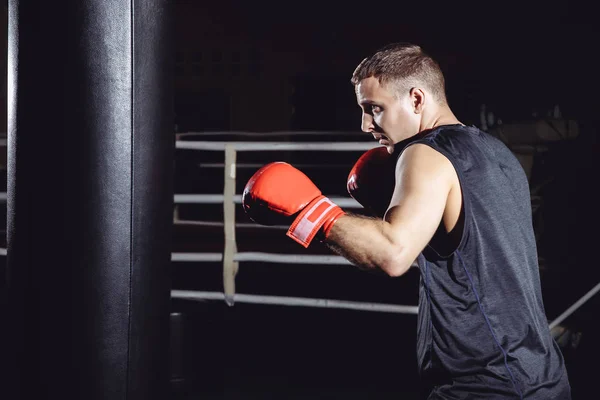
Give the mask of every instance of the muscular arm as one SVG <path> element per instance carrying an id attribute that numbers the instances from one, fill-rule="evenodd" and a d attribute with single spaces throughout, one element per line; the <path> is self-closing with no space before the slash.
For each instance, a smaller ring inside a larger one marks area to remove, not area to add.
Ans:
<path id="1" fill-rule="evenodd" d="M 390 205 L 384 219 L 380 220 L 349 214 L 343 216 L 337 220 L 330 233 L 326 243 L 335 251 L 362 268 L 380 270 L 391 276 L 399 276 L 405 273 L 430 240 L 441 222 L 450 191 L 455 181 L 455 172 L 449 160 L 438 152 L 425 145 L 417 144 L 407 148 L 399 159 L 396 171 L 396 184 Z"/>
<path id="2" fill-rule="evenodd" d="M 387 263 L 385 250 L 389 245 L 389 241 L 386 237 L 386 232 L 390 229 L 386 228 L 387 223 L 383 219 L 379 219 L 356 214 L 349 213 L 337 220 L 326 242 L 330 249 L 343 256 L 360 269 L 369 270 L 373 272 L 379 272 L 385 269 L 379 267 Z M 368 241 L 384 236 L 385 240 L 378 239 L 377 243 Z M 376 250 L 381 247 L 384 250 Z"/>

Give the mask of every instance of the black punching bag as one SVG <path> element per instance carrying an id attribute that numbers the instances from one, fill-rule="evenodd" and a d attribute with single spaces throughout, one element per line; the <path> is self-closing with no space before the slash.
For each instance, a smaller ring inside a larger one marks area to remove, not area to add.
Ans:
<path id="1" fill-rule="evenodd" d="M 5 369 L 0 387 L 0 398 L 9 400 L 50 398 L 87 400 L 166 399 L 169 383 L 170 247 L 172 220 L 172 180 L 174 148 L 171 65 L 171 4 L 166 0 L 9 0 L 8 109 L 8 147 L 7 312 L 1 325 L 4 332 L 2 359 Z"/>

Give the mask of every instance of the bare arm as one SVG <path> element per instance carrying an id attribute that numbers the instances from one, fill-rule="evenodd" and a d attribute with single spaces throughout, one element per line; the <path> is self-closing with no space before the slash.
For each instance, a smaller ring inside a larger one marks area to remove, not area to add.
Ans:
<path id="1" fill-rule="evenodd" d="M 398 161 L 396 175 L 396 187 L 386 215 L 382 220 L 347 214 L 338 219 L 330 232 L 327 243 L 331 248 L 361 268 L 378 269 L 391 276 L 400 276 L 406 272 L 420 253 L 432 238 L 442 219 L 449 193 L 455 181 L 455 172 L 449 160 L 438 152 L 425 145 L 419 144 L 408 147 Z"/>
<path id="2" fill-rule="evenodd" d="M 381 272 L 384 270 L 380 266 L 386 263 L 386 251 L 377 251 L 376 248 L 388 246 L 388 240 L 377 239 L 377 243 L 372 243 L 374 238 L 378 238 L 385 237 L 386 222 L 382 219 L 374 218 L 356 214 L 346 214 L 336 222 L 330 234 L 326 243 L 333 251 L 343 256 L 356 266 L 361 269 L 373 272 Z M 364 246 L 369 250 L 360 250 Z"/>

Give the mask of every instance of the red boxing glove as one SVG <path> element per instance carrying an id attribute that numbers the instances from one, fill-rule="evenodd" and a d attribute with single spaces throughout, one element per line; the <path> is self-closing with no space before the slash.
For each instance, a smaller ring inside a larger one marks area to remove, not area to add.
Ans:
<path id="1" fill-rule="evenodd" d="M 324 238 L 328 237 L 329 232 L 337 219 L 345 213 L 342 209 L 327 198 L 321 192 L 305 174 L 287 163 L 281 162 L 275 162 L 266 165 L 259 169 L 249 180 L 244 189 L 242 196 L 243 209 L 254 222 L 262 225 L 291 224 L 286 235 L 307 248 L 317 233 L 321 232 Z"/>
<path id="2" fill-rule="evenodd" d="M 347 189 L 349 194 L 366 209 L 376 216 L 383 218 L 389 206 L 394 191 L 395 183 L 395 170 L 397 155 L 388 153 L 387 148 L 383 146 L 371 149 L 364 153 L 357 161 L 349 173 L 347 183 Z"/>

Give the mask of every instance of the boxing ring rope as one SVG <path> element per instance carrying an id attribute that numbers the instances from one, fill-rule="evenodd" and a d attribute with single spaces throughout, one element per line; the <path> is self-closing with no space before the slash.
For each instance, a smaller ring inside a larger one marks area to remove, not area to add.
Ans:
<path id="1" fill-rule="evenodd" d="M 322 142 L 259 142 L 187 141 L 176 140 L 176 148 L 181 149 L 205 151 L 225 151 L 225 163 L 209 165 L 213 168 L 224 168 L 224 194 L 174 194 L 174 204 L 224 204 L 224 222 L 219 222 L 178 220 L 176 208 L 173 223 L 223 227 L 225 235 L 225 247 L 223 253 L 171 253 L 171 262 L 223 262 L 223 292 L 214 292 L 183 290 L 171 290 L 171 298 L 200 301 L 213 300 L 223 300 L 229 305 L 234 305 L 234 300 L 241 303 L 328 308 L 408 314 L 417 314 L 418 306 L 346 301 L 341 300 L 243 294 L 235 294 L 235 278 L 240 262 L 251 262 L 326 265 L 352 265 L 344 257 L 334 255 L 281 254 L 258 252 L 237 252 L 237 244 L 235 238 L 235 227 L 246 226 L 261 229 L 277 229 L 286 230 L 287 226 L 263 226 L 252 224 L 235 223 L 235 204 L 241 204 L 241 195 L 235 194 L 235 182 L 237 167 L 256 168 L 262 165 L 255 164 L 236 165 L 237 151 L 365 151 L 378 145 L 374 143 L 358 142 L 338 142 L 334 143 Z M 550 329 L 556 327 L 600 291 L 600 282 L 549 324 Z M 360 208 L 361 206 L 352 198 L 330 196 L 331 200 L 344 208 Z M 200 133 L 178 134 L 177 138 L 188 136 L 202 136 L 201 132 Z M 7 192 L 0 193 L 0 201 L 5 202 L 7 198 Z M 6 256 L 8 250 L 0 247 L 0 256 Z M 0 139 L 0 146 L 6 146 L 6 139 Z M 238 136 L 243 133 L 226 132 L 222 134 L 234 134 Z M 323 134 L 318 132 L 300 132 L 306 134 Z M 277 136 L 283 134 L 275 131 L 272 135 Z M 215 134 L 206 132 L 206 136 Z M 245 135 L 253 136 L 250 132 Z"/>
<path id="2" fill-rule="evenodd" d="M 208 142 L 194 141 L 176 141 L 176 149 L 219 151 L 226 151 L 227 148 L 237 151 L 296 151 L 300 150 L 305 151 L 365 151 L 380 145 L 373 142 L 338 142 L 334 143 L 324 142 L 296 142 L 292 143 L 288 142 L 235 142 L 213 141 Z M 235 165 L 228 166 L 235 168 Z"/>
<path id="3" fill-rule="evenodd" d="M 219 204 L 224 202 L 226 197 L 225 195 L 209 194 L 175 194 L 174 198 L 175 204 Z M 350 208 L 357 208 L 361 207 L 358 202 L 351 198 L 329 196 L 329 198 L 341 207 Z M 236 204 L 241 204 L 241 195 L 234 195 L 229 198 Z"/>
<path id="4" fill-rule="evenodd" d="M 248 261 L 271 263 L 305 264 L 318 265 L 351 265 L 346 259 L 340 256 L 330 255 L 311 255 L 289 254 L 278 254 L 259 252 L 240 252 L 234 254 L 233 261 L 238 262 L 250 262 Z M 224 260 L 223 253 L 195 253 L 188 252 L 184 253 L 172 253 L 171 260 L 177 262 L 219 262 Z"/>
<path id="5" fill-rule="evenodd" d="M 417 314 L 417 306 L 392 305 L 388 304 L 359 302 L 325 299 L 316 299 L 300 297 L 272 296 L 261 296 L 245 294 L 236 294 L 236 302 L 256 304 L 295 306 L 307 307 L 344 309 L 408 314 Z M 191 300 L 224 300 L 224 294 L 215 292 L 205 292 L 178 290 L 173 290 L 171 295 L 175 298 Z"/>

